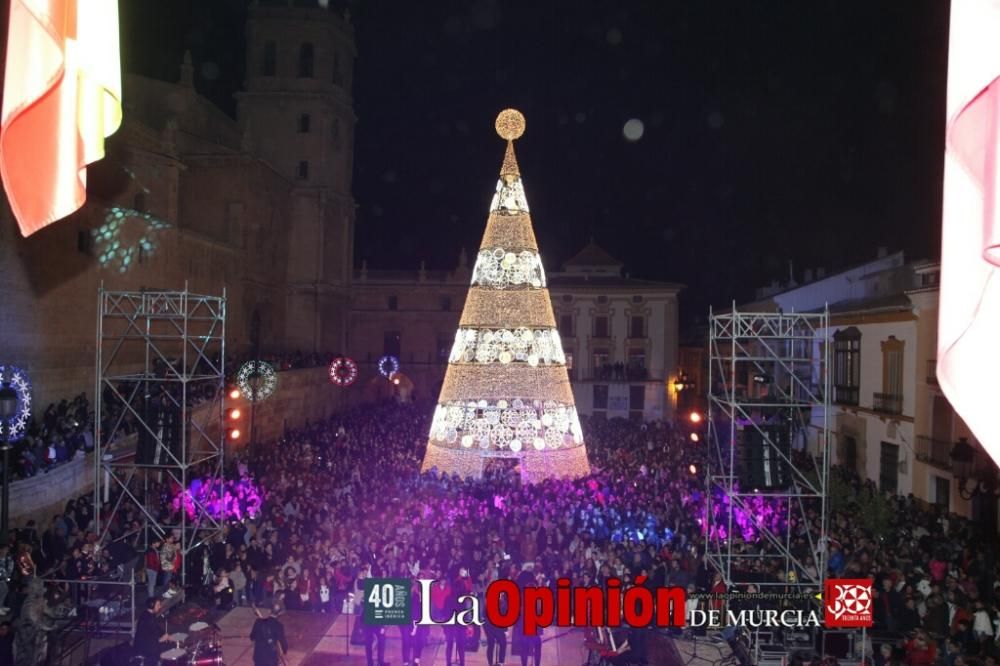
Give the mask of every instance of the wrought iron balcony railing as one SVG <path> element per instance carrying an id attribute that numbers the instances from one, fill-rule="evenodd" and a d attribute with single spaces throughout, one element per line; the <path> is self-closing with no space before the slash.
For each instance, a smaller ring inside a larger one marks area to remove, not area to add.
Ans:
<path id="1" fill-rule="evenodd" d="M 882 393 L 873 393 L 873 407 L 874 411 L 889 414 L 902 414 L 902 405 L 903 399 L 901 395 Z"/>
<path id="2" fill-rule="evenodd" d="M 925 436 L 916 436 L 916 442 L 915 455 L 920 460 L 945 469 L 950 469 L 952 465 L 950 454 L 953 446 L 953 442 L 940 440 Z"/>
<path id="3" fill-rule="evenodd" d="M 845 405 L 859 405 L 859 388 L 856 386 L 834 386 L 833 402 Z"/>

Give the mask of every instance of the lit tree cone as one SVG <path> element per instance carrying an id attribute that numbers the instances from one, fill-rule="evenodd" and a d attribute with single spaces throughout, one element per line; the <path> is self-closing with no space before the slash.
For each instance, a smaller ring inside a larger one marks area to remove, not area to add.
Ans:
<path id="1" fill-rule="evenodd" d="M 578 477 L 589 473 L 590 467 L 570 385 L 565 358 L 557 328 L 512 141 L 524 133 L 525 121 L 521 112 L 509 108 L 498 115 L 495 130 L 508 143 L 466 301 L 431 427 L 423 471 L 435 468 L 441 473 L 480 478 L 490 459 L 516 459 L 523 479 L 533 483 L 547 478 Z"/>

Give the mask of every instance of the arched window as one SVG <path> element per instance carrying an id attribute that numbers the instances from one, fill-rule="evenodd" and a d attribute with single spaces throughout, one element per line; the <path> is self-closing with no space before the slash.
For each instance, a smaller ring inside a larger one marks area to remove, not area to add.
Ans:
<path id="1" fill-rule="evenodd" d="M 312 78 L 314 75 L 314 46 L 310 43 L 304 43 L 300 45 L 298 67 L 298 78 Z"/>
<path id="2" fill-rule="evenodd" d="M 260 68 L 260 76 L 276 76 L 277 50 L 276 42 L 272 40 L 264 41 L 263 50 L 261 55 Z"/>
<path id="3" fill-rule="evenodd" d="M 311 118 L 309 114 L 305 113 L 300 114 L 298 121 L 298 133 L 309 133 L 311 130 Z"/>

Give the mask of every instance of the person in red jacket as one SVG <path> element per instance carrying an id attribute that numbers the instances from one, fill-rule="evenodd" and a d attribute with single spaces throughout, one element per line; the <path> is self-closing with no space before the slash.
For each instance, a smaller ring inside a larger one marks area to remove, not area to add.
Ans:
<path id="1" fill-rule="evenodd" d="M 161 570 L 159 550 L 162 542 L 158 539 L 154 539 L 150 544 L 145 553 L 145 561 L 146 581 L 149 599 L 154 596 L 158 578 Z"/>
<path id="2" fill-rule="evenodd" d="M 431 613 L 435 621 L 442 622 L 451 617 L 452 610 L 450 606 L 450 602 L 452 598 L 452 587 L 448 581 L 439 573 L 436 577 L 437 579 L 431 588 Z"/>
<path id="3" fill-rule="evenodd" d="M 906 653 L 905 663 L 909 666 L 934 666 L 937 655 L 937 648 L 935 643 L 929 639 L 928 635 L 924 631 L 920 630 L 913 639 L 907 641 L 904 645 Z"/>

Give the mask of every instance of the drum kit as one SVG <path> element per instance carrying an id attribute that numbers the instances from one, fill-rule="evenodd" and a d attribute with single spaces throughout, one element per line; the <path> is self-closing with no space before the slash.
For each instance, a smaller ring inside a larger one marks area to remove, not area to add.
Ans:
<path id="1" fill-rule="evenodd" d="M 222 645 L 218 626 L 199 621 L 190 625 L 187 632 L 177 632 L 170 635 L 170 640 L 175 643 L 175 647 L 161 653 L 157 664 L 146 664 L 142 657 L 136 657 L 130 662 L 130 666 L 224 666 Z"/>

